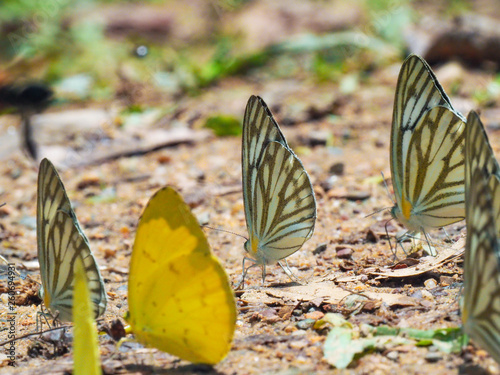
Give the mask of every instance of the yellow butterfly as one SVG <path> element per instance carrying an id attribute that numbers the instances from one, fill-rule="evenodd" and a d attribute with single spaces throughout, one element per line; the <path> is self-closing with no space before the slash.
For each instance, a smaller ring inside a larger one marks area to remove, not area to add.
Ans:
<path id="1" fill-rule="evenodd" d="M 411 236 L 432 227 L 442 227 L 464 219 L 465 215 L 464 196 L 464 156 L 465 118 L 454 109 L 449 99 L 428 64 L 418 55 L 410 55 L 403 64 L 399 75 L 395 98 L 391 135 L 390 156 L 391 173 L 396 199 L 396 203 L 391 211 L 392 216 L 401 222 L 408 230 L 407 235 Z M 436 254 L 431 247 L 432 256 Z"/>
<path id="2" fill-rule="evenodd" d="M 40 267 L 42 286 L 41 293 L 45 306 L 59 319 L 63 321 L 71 321 L 73 297 L 75 260 L 80 257 L 83 261 L 92 301 L 94 316 L 96 318 L 104 313 L 106 306 L 106 291 L 96 261 L 90 249 L 88 240 L 81 228 L 72 207 L 62 182 L 55 168 L 48 159 L 43 159 L 40 165 L 38 177 L 37 216 L 37 230 L 38 258 Z"/>
<path id="3" fill-rule="evenodd" d="M 468 334 L 500 364 L 500 246 L 499 242 L 500 230 L 500 169 L 492 150 L 482 123 L 476 113 L 471 112 L 467 119 L 465 163 L 466 175 L 465 184 L 467 237 L 464 264 L 464 288 L 461 308 L 464 331 Z"/>
<path id="4" fill-rule="evenodd" d="M 84 268 L 83 261 L 78 257 L 75 263 L 75 280 L 73 302 L 73 317 L 74 323 L 73 332 L 74 338 L 73 343 L 74 375 L 97 375 L 102 374 L 100 362 L 100 352 L 99 352 L 97 331 L 95 322 L 93 318 L 93 312 L 87 280 L 86 274 Z"/>
<path id="5" fill-rule="evenodd" d="M 313 189 L 310 179 L 301 162 L 288 145 L 280 129 L 268 107 L 260 97 L 252 96 L 249 100 L 244 114 L 242 144 L 242 173 L 244 206 L 249 238 L 245 245 L 245 249 L 250 257 L 243 260 L 243 275 L 239 285 L 243 282 L 246 271 L 244 265 L 245 260 L 249 260 L 262 267 L 262 277 L 264 282 L 266 265 L 277 262 L 291 278 L 289 267 L 285 268 L 280 261 L 299 250 L 302 246 L 313 234 L 316 218 L 316 203 Z"/>
<path id="6" fill-rule="evenodd" d="M 198 222 L 180 196 L 174 189 L 167 187 L 160 190 L 151 198 L 140 219 L 133 248 L 128 285 L 129 312 L 127 319 L 137 340 L 145 345 L 154 347 L 195 363 L 215 364 L 223 359 L 230 349 L 236 321 L 236 308 L 233 294 L 226 273 L 216 258 L 212 255 L 206 238 L 199 226 Z"/>

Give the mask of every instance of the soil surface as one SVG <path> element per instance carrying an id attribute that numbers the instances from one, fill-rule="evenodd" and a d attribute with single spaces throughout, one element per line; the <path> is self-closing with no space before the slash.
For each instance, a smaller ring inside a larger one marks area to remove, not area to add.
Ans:
<path id="1" fill-rule="evenodd" d="M 410 258 L 399 248 L 394 257 L 394 236 L 403 228 L 391 218 L 392 196 L 389 159 L 390 130 L 396 81 L 404 55 L 392 57 L 360 75 L 352 91 L 345 81 L 319 81 L 298 70 L 298 74 L 276 75 L 278 59 L 240 75 L 226 77 L 196 92 L 155 97 L 155 90 L 142 90 L 139 98 L 130 96 L 102 103 L 96 100 L 54 106 L 32 118 L 40 157 L 53 158 L 99 265 L 108 293 L 108 309 L 97 325 L 103 330 L 126 314 L 128 269 L 137 221 L 149 198 L 164 185 L 176 187 L 202 223 L 246 236 L 241 180 L 241 136 L 217 136 L 202 126 L 209 117 L 223 113 L 241 120 L 247 100 L 253 94 L 261 96 L 271 108 L 291 148 L 298 154 L 311 178 L 317 198 L 317 220 L 314 236 L 286 260 L 301 284 L 292 282 L 278 265 L 268 266 L 264 285 L 258 267 L 248 271 L 243 290 L 237 291 L 238 319 L 232 348 L 226 359 L 212 368 L 193 365 L 165 353 L 130 342 L 119 347 L 107 333 L 99 336 L 103 370 L 109 374 L 135 373 L 204 374 L 419 374 L 498 373 L 500 368 L 488 354 L 471 342 L 459 353 L 446 353 L 435 347 L 410 344 L 376 348 L 356 358 L 346 370 L 335 369 L 324 357 L 323 347 L 329 328 L 319 329 L 313 325 L 328 313 L 340 313 L 355 327 L 369 325 L 432 330 L 460 326 L 459 298 L 462 279 L 462 256 L 465 221 L 429 233 L 437 248 L 438 258 L 426 257 L 418 242 Z M 36 217 L 37 164 L 21 149 L 18 134 L 20 119 L 15 113 L 0 116 L 2 159 L 0 166 L 0 201 L 7 204 L 0 208 L 0 253 L 29 278 L 16 280 L 17 300 L 16 332 L 18 336 L 36 332 L 40 301 L 36 295 L 40 279 L 37 260 Z M 478 102 L 476 93 L 485 92 L 496 78 L 494 70 L 482 67 L 471 67 L 450 59 L 432 67 L 458 111 L 466 115 L 470 109 L 479 109 L 495 152 L 500 156 L 500 97 L 493 94 L 487 101 Z M 8 359 L 0 353 L 0 373 L 67 373 L 72 371 L 71 341 L 62 336 L 34 336 L 16 341 L 16 368 L 7 367 Z M 241 278 L 244 239 L 234 234 L 204 228 L 213 252 L 220 259 L 233 285 Z M 120 110 L 136 98 L 160 111 L 139 117 L 139 125 L 125 125 Z M 6 275 L 0 273 L 0 341 L 6 340 L 7 314 Z M 421 9 L 439 17 L 440 10 L 423 1 Z M 247 14 L 267 7 L 254 2 Z M 350 15 L 354 23 L 367 15 L 362 12 Z M 364 65 L 354 60 L 349 69 Z M 402 244 L 409 253 L 412 243 Z M 242 11 L 240 25 L 245 25 Z"/>

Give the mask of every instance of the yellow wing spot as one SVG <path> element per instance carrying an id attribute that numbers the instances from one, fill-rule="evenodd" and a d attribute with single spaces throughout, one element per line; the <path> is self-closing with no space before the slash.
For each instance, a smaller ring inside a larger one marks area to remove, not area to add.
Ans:
<path id="1" fill-rule="evenodd" d="M 251 250 L 253 254 L 257 254 L 258 246 L 259 242 L 257 238 L 252 236 L 251 241 Z"/>
<path id="2" fill-rule="evenodd" d="M 467 306 L 464 305 L 466 304 L 463 304 L 462 309 L 462 322 L 467 322 L 469 314 L 469 312 Z"/>
<path id="3" fill-rule="evenodd" d="M 43 301 L 46 308 L 49 308 L 51 301 L 50 295 L 48 291 L 46 290 L 44 290 L 44 301 Z"/>
<path id="4" fill-rule="evenodd" d="M 410 218 L 411 213 L 412 205 L 408 199 L 403 194 L 402 201 L 402 208 L 401 206 L 402 213 L 406 220 L 409 220 Z"/>

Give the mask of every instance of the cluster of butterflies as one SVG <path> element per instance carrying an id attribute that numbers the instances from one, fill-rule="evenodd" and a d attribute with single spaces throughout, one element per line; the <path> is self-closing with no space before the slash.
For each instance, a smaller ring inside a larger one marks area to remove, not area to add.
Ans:
<path id="1" fill-rule="evenodd" d="M 434 227 L 441 227 L 467 218 L 467 232 L 462 313 L 465 330 L 500 363 L 500 251 L 497 239 L 500 228 L 500 193 L 499 188 L 500 171 L 478 116 L 473 111 L 467 119 L 456 111 L 427 63 L 420 56 L 410 55 L 402 66 L 396 90 L 391 137 L 391 170 L 396 200 L 391 214 L 408 228 L 407 237 Z M 215 364 L 224 358 L 230 349 L 237 315 L 232 289 L 224 269 L 211 253 L 207 240 L 196 219 L 178 193 L 170 187 L 164 187 L 151 198 L 139 221 L 131 258 L 128 285 L 128 321 L 138 341 L 196 363 Z M 261 267 L 264 281 L 267 265 L 277 262 L 289 276 L 293 276 L 284 259 L 300 249 L 313 234 L 316 218 L 316 202 L 312 185 L 302 163 L 290 148 L 269 109 L 261 98 L 252 95 L 248 102 L 243 120 L 242 155 L 244 207 L 249 237 L 244 247 L 248 255 L 243 261 L 242 285 L 246 274 L 245 259 Z M 74 319 L 75 277 L 83 270 L 86 277 L 94 319 L 103 314 L 106 307 L 106 291 L 97 263 L 72 208 L 59 175 L 49 160 L 45 159 L 40 164 L 38 183 L 37 214 L 38 255 L 43 288 L 42 293 L 44 303 L 59 320 L 70 321 Z"/>

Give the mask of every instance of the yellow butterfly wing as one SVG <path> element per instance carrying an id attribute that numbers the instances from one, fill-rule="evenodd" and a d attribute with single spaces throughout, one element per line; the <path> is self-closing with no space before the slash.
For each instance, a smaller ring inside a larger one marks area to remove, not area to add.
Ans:
<path id="1" fill-rule="evenodd" d="M 94 313 L 93 308 L 91 303 L 89 287 L 82 259 L 78 257 L 75 262 L 75 281 L 73 297 L 73 316 L 74 326 L 73 330 L 74 336 L 73 350 L 74 366 L 74 375 L 95 375 L 102 374 L 100 362 L 100 357 L 96 325 L 93 317 Z"/>
<path id="2" fill-rule="evenodd" d="M 139 222 L 132 254 L 128 286 L 129 311 L 128 320 L 138 341 L 195 363 L 215 364 L 223 359 L 230 349 L 236 321 L 236 308 L 233 294 L 226 273 L 216 258 L 211 254 L 208 243 L 196 219 L 178 193 L 169 186 L 158 191 L 150 200 Z"/>

